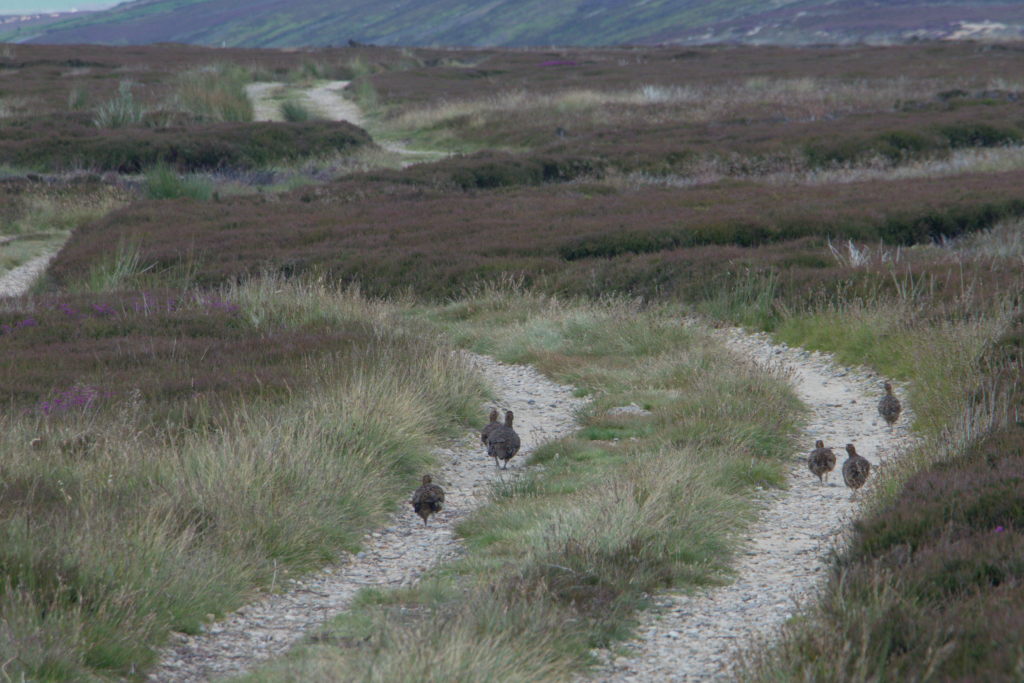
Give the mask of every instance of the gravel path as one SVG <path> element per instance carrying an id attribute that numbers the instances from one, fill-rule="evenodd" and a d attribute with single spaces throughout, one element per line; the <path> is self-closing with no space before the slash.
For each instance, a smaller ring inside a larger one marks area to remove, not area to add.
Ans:
<path id="1" fill-rule="evenodd" d="M 454 535 L 454 527 L 485 500 L 490 483 L 514 475 L 523 467 L 524 456 L 543 442 L 569 434 L 575 429 L 574 413 L 584 400 L 572 397 L 572 387 L 555 384 L 531 367 L 505 364 L 472 353 L 470 357 L 490 378 L 501 401 L 498 407 L 513 409 L 523 445 L 522 452 L 511 461 L 507 472 L 498 471 L 480 444 L 478 431 L 468 434 L 438 451 L 440 466 L 433 479 L 446 490 L 446 508 L 425 527 L 405 502 L 384 528 L 366 535 L 363 550 L 313 575 L 284 582 L 285 592 L 270 594 L 211 625 L 207 633 L 192 637 L 179 634 L 177 642 L 163 653 L 159 666 L 149 675 L 149 681 L 170 682 L 204 681 L 214 677 L 239 674 L 268 659 L 283 654 L 310 629 L 346 609 L 355 593 L 364 586 L 397 587 L 414 583 L 424 571 L 462 553 L 462 544 Z"/>
<path id="2" fill-rule="evenodd" d="M 306 105 L 325 118 L 337 121 L 346 121 L 361 127 L 364 122 L 361 110 L 356 104 L 342 95 L 342 91 L 349 85 L 350 81 L 332 81 L 304 90 L 293 89 L 294 95 L 305 101 Z M 287 88 L 287 84 L 280 82 L 257 82 L 246 85 L 246 92 L 253 104 L 255 121 L 282 121 L 283 117 L 280 108 L 281 100 L 273 98 L 280 92 Z"/>
<path id="3" fill-rule="evenodd" d="M 670 593 L 656 596 L 654 608 L 641 616 L 638 639 L 625 645 L 628 654 L 617 656 L 600 651 L 606 665 L 579 680 L 610 682 L 641 681 L 688 681 L 735 678 L 732 668 L 741 649 L 776 634 L 778 628 L 821 584 L 829 551 L 840 543 L 857 508 L 841 476 L 845 444 L 852 441 L 873 466 L 869 487 L 883 464 L 912 443 L 905 427 L 912 417 L 906 407 L 892 435 L 877 413 L 877 402 L 883 393 L 880 378 L 868 370 L 837 366 L 828 355 L 771 343 L 769 336 L 730 329 L 719 332 L 725 343 L 739 353 L 761 363 L 780 364 L 792 373 L 792 381 L 799 397 L 812 411 L 799 452 L 794 454 L 789 473 L 789 490 L 769 490 L 762 495 L 763 509 L 735 562 L 735 582 L 690 596 Z M 807 470 L 805 459 L 817 438 L 836 451 L 837 466 L 825 487 Z"/>
<path id="4" fill-rule="evenodd" d="M 283 121 L 283 116 L 280 109 L 281 101 L 272 98 L 287 85 L 281 82 L 256 82 L 245 85 L 246 93 L 253 105 L 253 121 Z"/>
<path id="5" fill-rule="evenodd" d="M 306 91 L 305 96 L 313 109 L 328 119 L 339 121 L 346 121 L 360 127 L 364 127 L 364 118 L 360 109 L 356 103 L 345 98 L 342 93 L 351 81 L 334 81 L 317 86 Z"/>
<path id="6" fill-rule="evenodd" d="M 326 119 L 337 121 L 346 121 L 360 127 L 365 127 L 365 118 L 359 106 L 344 96 L 343 91 L 351 81 L 330 81 L 303 91 L 293 91 L 305 100 L 307 105 Z M 254 121 L 279 121 L 283 120 L 280 108 L 281 101 L 273 98 L 278 92 L 287 87 L 284 82 L 259 82 L 246 85 L 246 91 L 254 106 Z M 404 156 L 403 167 L 419 163 L 437 160 L 450 155 L 446 152 L 410 149 L 396 141 L 377 141 L 382 149 Z"/>
<path id="7" fill-rule="evenodd" d="M 26 292 L 43 272 L 57 252 L 51 252 L 35 258 L 7 272 L 0 276 L 0 298 L 18 296 Z"/>

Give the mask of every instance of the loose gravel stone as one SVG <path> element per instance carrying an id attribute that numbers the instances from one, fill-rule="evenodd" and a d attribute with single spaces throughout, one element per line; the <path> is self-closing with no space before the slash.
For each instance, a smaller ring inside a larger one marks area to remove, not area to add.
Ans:
<path id="1" fill-rule="evenodd" d="M 852 443 L 874 466 L 866 488 L 871 488 L 884 464 L 913 444 L 905 426 L 914 418 L 901 395 L 905 412 L 892 434 L 875 409 L 882 392 L 881 379 L 868 369 L 838 366 L 829 355 L 774 343 L 766 333 L 750 334 L 735 328 L 716 332 L 732 350 L 759 363 L 788 370 L 797 394 L 811 409 L 799 450 L 794 453 L 788 475 L 789 489 L 766 491 L 758 497 L 763 509 L 735 561 L 736 579 L 732 583 L 690 595 L 667 593 L 654 598 L 654 608 L 640 616 L 639 638 L 625 645 L 625 657 L 606 651 L 593 652 L 604 665 L 578 680 L 607 682 L 733 680 L 736 657 L 748 644 L 767 641 L 821 587 L 830 551 L 842 545 L 858 507 L 843 482 L 841 472 L 845 443 Z M 817 438 L 836 450 L 838 463 L 824 487 L 807 469 L 806 458 Z"/>
<path id="2" fill-rule="evenodd" d="M 55 255 L 56 251 L 35 258 L 15 268 L 0 276 L 0 298 L 18 296 L 25 293 L 45 270 L 49 263 Z"/>
<path id="3" fill-rule="evenodd" d="M 347 609 L 355 593 L 364 586 L 399 587 L 412 585 L 431 567 L 458 557 L 464 548 L 453 532 L 456 525 L 484 502 L 491 483 L 521 474 L 526 456 L 540 444 L 572 433 L 576 429 L 575 412 L 586 400 L 572 397 L 573 387 L 554 384 L 532 367 L 504 364 L 484 356 L 467 354 L 483 373 L 495 382 L 494 393 L 501 398 L 500 409 L 513 409 L 523 448 L 510 462 L 508 470 L 497 470 L 479 441 L 479 433 L 474 431 L 436 451 L 440 465 L 433 479 L 446 490 L 445 508 L 425 526 L 405 502 L 383 528 L 367 533 L 361 550 L 310 576 L 296 580 L 281 578 L 276 585 L 282 592 L 269 594 L 213 624 L 200 636 L 179 635 L 176 642 L 163 652 L 160 663 L 147 679 L 160 682 L 192 682 L 247 672 L 260 662 L 283 654 L 310 629 Z"/>

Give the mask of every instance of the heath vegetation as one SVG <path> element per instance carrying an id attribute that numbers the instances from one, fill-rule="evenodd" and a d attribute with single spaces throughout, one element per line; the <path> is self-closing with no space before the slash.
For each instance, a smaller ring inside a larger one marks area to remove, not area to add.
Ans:
<path id="1" fill-rule="evenodd" d="M 418 588 L 395 592 L 365 591 L 354 610 L 311 637 L 301 652 L 250 677 L 254 680 L 411 680 L 428 668 L 437 679 L 496 680 L 562 679 L 589 659 L 589 651 L 627 635 L 631 616 L 651 592 L 666 587 L 688 588 L 725 581 L 738 530 L 753 518 L 750 494 L 755 488 L 783 485 L 785 461 L 799 407 L 782 377 L 743 362 L 717 346 L 706 329 L 681 324 L 674 307 L 647 307 L 615 297 L 601 301 L 563 300 L 529 293 L 513 282 L 480 291 L 422 314 L 462 343 L 508 362 L 528 362 L 594 396 L 576 437 L 545 444 L 530 460 L 544 467 L 495 486 L 488 504 L 458 528 L 470 551 L 463 560 L 432 573 Z M 608 415 L 608 409 L 633 403 L 650 411 L 644 415 Z"/>
<path id="2" fill-rule="evenodd" d="M 925 44 L 898 47 L 545 50 L 397 50 L 362 47 L 293 52 L 157 46 L 140 49 L 22 46 L 0 54 L 0 68 L 19 85 L 0 100 L 3 263 L 9 267 L 68 239 L 32 296 L 5 301 L 0 312 L 3 546 L 0 645 L 9 676 L 62 680 L 137 676 L 172 629 L 195 632 L 203 621 L 347 549 L 394 508 L 429 462 L 427 445 L 452 427 L 476 422 L 485 387 L 450 350 L 459 345 L 537 367 L 593 396 L 576 437 L 546 445 L 532 456 L 543 467 L 492 491 L 490 503 L 459 528 L 468 554 L 407 591 L 366 591 L 350 613 L 311 638 L 298 655 L 253 674 L 257 680 L 402 680 L 429 667 L 448 679 L 557 680 L 588 664 L 590 649 L 629 635 L 631 619 L 650 591 L 724 581 L 756 487 L 783 486 L 783 462 L 800 412 L 780 376 L 738 362 L 684 315 L 768 330 L 785 342 L 836 352 L 841 362 L 869 364 L 906 389 L 921 445 L 880 476 L 847 549 L 838 555 L 820 601 L 791 622 L 782 643 L 745 661 L 752 679 L 1013 678 L 1020 665 L 1020 480 L 1022 187 L 1022 85 L 1005 79 L 1024 59 L 1017 45 Z M 349 95 L 366 109 L 368 131 L 328 121 L 249 123 L 241 93 L 252 80 L 309 84 L 325 79 L 352 79 Z M 463 153 L 402 169 L 399 155 L 374 147 L 372 136 Z M 336 493 L 343 478 L 372 493 L 359 501 Z M 651 415 L 609 417 L 606 409 L 631 402 Z"/>

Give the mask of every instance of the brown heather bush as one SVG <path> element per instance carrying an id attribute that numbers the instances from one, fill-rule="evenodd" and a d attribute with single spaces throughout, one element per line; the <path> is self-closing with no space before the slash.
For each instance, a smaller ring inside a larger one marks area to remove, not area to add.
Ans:
<path id="1" fill-rule="evenodd" d="M 1019 424 L 1001 428 L 975 444 L 964 455 L 910 477 L 895 501 L 858 522 L 851 549 L 838 561 L 820 609 L 790 626 L 783 646 L 752 662 L 746 676 L 749 680 L 973 680 L 1010 681 L 1019 679 L 1021 663 L 1020 638 L 1024 608 L 1024 431 Z"/>
<path id="2" fill-rule="evenodd" d="M 353 324 L 339 330 L 328 326 L 278 330 L 269 336 L 252 325 L 243 315 L 238 304 L 214 294 L 163 291 L 109 293 L 102 295 L 55 295 L 9 304 L 0 316 L 0 334 L 6 350 L 0 363 L 0 395 L 10 411 L 27 411 L 44 415 L 87 408 L 100 410 L 121 404 L 129 395 L 150 402 L 152 418 L 191 421 L 194 407 L 224 406 L 241 396 L 284 397 L 301 386 L 301 365 L 311 356 L 343 352 L 371 344 L 374 333 L 367 325 Z"/>
<path id="3" fill-rule="evenodd" d="M 758 259 L 761 252 L 736 252 L 735 247 L 756 247 L 808 238 L 844 237 L 907 245 L 980 230 L 1004 217 L 1024 213 L 1024 202 L 1018 192 L 1024 171 L 962 176 L 953 188 L 945 179 L 917 179 L 789 188 L 733 181 L 686 191 L 658 188 L 622 193 L 603 188 L 553 186 L 468 193 L 353 180 L 326 187 L 298 190 L 271 203 L 261 198 L 239 198 L 214 204 L 185 201 L 141 202 L 77 231 L 57 258 L 51 272 L 58 284 L 79 281 L 107 251 L 106 245 L 127 241 L 139 244 L 141 261 L 156 272 L 194 262 L 196 281 L 207 284 L 236 279 L 269 268 L 290 275 L 314 270 L 343 281 L 361 281 L 372 294 L 403 292 L 412 283 L 423 297 L 447 297 L 478 281 L 499 279 L 506 274 L 521 274 L 531 282 L 550 281 L 559 292 L 598 293 L 607 289 L 648 295 L 685 288 L 692 274 L 674 265 L 687 262 L 686 249 L 722 244 L 721 257 Z M 821 265 L 822 254 L 784 257 L 781 250 L 774 256 L 813 269 Z M 426 169 L 410 176 L 423 178 Z"/>
<path id="4" fill-rule="evenodd" d="M 373 143 L 364 130 L 343 122 L 263 123 L 199 125 L 164 128 L 123 128 L 112 130 L 98 130 L 85 125 L 82 116 L 73 113 L 41 119 L 16 122 L 6 129 L 0 145 L 0 162 L 17 166 L 55 171 L 80 169 L 111 170 L 127 173 L 136 173 L 150 166 L 166 163 L 183 171 L 228 168 L 249 168 L 316 155 L 323 155 L 352 151 Z"/>

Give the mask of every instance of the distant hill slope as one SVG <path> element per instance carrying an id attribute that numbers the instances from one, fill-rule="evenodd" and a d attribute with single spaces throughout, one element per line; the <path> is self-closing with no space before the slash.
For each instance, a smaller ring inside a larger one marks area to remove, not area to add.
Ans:
<path id="1" fill-rule="evenodd" d="M 386 45 L 524 46 L 734 42 L 799 44 L 814 43 L 894 42 L 917 38 L 1018 38 L 1024 35 L 1024 2 L 966 2 L 927 0 L 658 0 L 627 2 L 619 0 L 199 0 L 138 0 L 105 10 L 41 25 L 34 34 L 0 32 L 0 40 L 46 43 L 142 44 L 167 41 L 211 45 L 274 47 L 340 45 L 349 40 Z"/>

